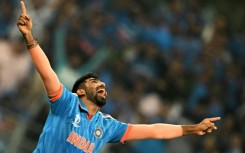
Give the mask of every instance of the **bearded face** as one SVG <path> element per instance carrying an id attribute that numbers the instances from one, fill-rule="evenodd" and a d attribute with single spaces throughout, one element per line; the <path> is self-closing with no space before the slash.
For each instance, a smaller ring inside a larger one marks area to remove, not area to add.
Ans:
<path id="1" fill-rule="evenodd" d="M 98 106 L 101 107 L 105 105 L 106 103 L 106 99 L 107 93 L 105 89 L 105 85 L 104 83 L 99 81 L 100 80 L 94 80 L 90 79 L 88 82 L 88 83 L 85 89 L 85 92 L 87 99 L 94 103 Z"/>

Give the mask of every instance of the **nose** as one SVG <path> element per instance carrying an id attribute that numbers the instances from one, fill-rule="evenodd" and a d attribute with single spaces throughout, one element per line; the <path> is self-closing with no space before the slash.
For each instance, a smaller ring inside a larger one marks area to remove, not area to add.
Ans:
<path id="1" fill-rule="evenodd" d="M 106 86 L 104 82 L 100 81 L 100 86 L 104 87 L 105 89 Z"/>

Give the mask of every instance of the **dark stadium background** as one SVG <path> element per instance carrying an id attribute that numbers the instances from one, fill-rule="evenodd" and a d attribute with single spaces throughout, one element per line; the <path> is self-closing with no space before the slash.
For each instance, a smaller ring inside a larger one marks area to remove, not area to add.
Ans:
<path id="1" fill-rule="evenodd" d="M 102 80 L 106 83 L 109 94 L 108 103 L 102 110 L 120 121 L 132 123 L 150 123 L 161 122 L 177 124 L 194 124 L 206 117 L 222 116 L 222 120 L 217 122 L 218 130 L 205 136 L 188 136 L 171 140 L 151 140 L 128 142 L 124 144 L 108 144 L 101 153 L 240 153 L 245 153 L 245 23 L 245 1 L 178 0 L 42 0 L 25 0 L 27 11 L 33 20 L 33 33 L 49 58 L 62 83 L 69 89 L 77 77 L 88 71 L 93 71 L 99 74 Z M 33 66 L 24 42 L 16 24 L 20 11 L 19 0 L 0 0 L 0 153 L 31 153 L 35 147 L 49 110 L 48 100 L 45 94 L 39 77 Z"/>

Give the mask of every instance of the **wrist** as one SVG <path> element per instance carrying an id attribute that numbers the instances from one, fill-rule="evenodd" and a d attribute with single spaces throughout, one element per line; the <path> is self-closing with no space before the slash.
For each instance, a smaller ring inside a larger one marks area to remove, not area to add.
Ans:
<path id="1" fill-rule="evenodd" d="M 183 131 L 183 135 L 182 133 L 183 137 L 184 135 L 197 134 L 198 130 L 197 132 L 197 125 L 181 125 Z"/>
<path id="2" fill-rule="evenodd" d="M 38 44 L 37 39 L 36 41 L 36 37 L 35 39 L 31 31 L 30 32 L 23 34 L 23 36 L 25 40 L 28 50 L 29 49 L 36 47 Z"/>

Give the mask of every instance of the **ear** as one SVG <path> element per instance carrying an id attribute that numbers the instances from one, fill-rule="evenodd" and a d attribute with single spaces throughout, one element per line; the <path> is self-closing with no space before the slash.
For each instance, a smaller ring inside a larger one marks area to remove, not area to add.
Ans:
<path id="1" fill-rule="evenodd" d="M 79 97 L 81 97 L 85 96 L 85 90 L 83 89 L 78 89 L 77 92 L 76 92 Z"/>

